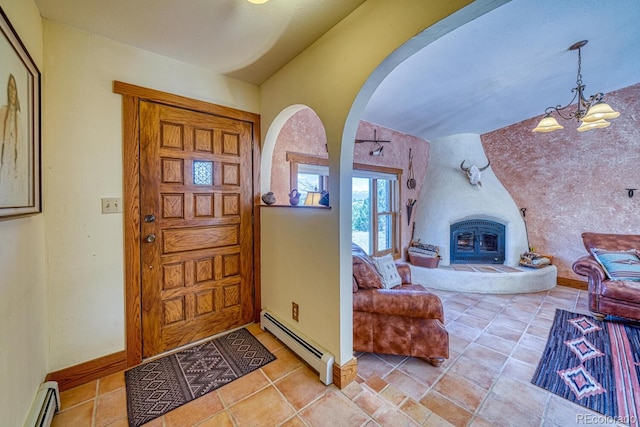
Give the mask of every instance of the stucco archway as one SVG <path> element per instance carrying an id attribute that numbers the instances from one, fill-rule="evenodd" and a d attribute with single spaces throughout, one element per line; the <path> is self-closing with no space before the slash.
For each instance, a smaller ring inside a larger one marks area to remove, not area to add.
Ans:
<path id="1" fill-rule="evenodd" d="M 287 205 L 288 193 L 297 186 L 291 186 L 292 168 L 298 169 L 299 159 L 288 159 L 292 153 L 321 158 L 326 161 L 328 157 L 326 146 L 326 136 L 323 123 L 315 111 L 311 108 L 301 104 L 297 104 L 284 109 L 267 131 L 267 139 L 265 143 L 265 149 L 269 151 L 263 155 L 261 163 L 262 172 L 261 193 L 273 192 L 276 198 L 276 204 Z M 297 189 L 302 192 L 304 198 L 306 194 L 304 188 L 298 187 Z"/>
<path id="2" fill-rule="evenodd" d="M 502 5 L 507 1 L 478 0 L 470 4 L 464 0 L 446 4 L 434 3 L 426 4 L 421 0 L 410 0 L 400 9 L 383 2 L 366 2 L 356 11 L 261 86 L 262 107 L 261 113 L 265 123 L 275 122 L 280 113 L 291 104 L 306 104 L 317 112 L 326 128 L 329 154 L 331 209 L 313 212 L 302 209 L 265 209 L 262 216 L 263 301 L 284 318 L 290 318 L 291 302 L 295 298 L 302 299 L 299 330 L 314 339 L 334 354 L 338 365 L 347 365 L 353 358 L 352 346 L 351 225 L 351 183 L 354 143 L 359 121 L 366 105 L 376 87 L 395 66 L 423 47 L 458 27 Z M 297 280 L 296 272 L 312 270 L 315 274 L 307 274 L 304 281 Z"/>

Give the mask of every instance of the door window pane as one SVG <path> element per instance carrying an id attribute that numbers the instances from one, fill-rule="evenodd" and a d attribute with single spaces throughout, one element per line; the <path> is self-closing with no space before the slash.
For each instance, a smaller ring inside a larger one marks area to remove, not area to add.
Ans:
<path id="1" fill-rule="evenodd" d="M 194 185 L 213 185 L 213 162 L 207 161 L 193 161 L 193 177 Z"/>

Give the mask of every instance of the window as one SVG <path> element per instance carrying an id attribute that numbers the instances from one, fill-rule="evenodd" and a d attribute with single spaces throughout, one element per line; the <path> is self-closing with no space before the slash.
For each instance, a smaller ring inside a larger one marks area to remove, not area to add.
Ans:
<path id="1" fill-rule="evenodd" d="M 370 255 L 379 256 L 391 253 L 395 255 L 399 254 L 399 203 L 398 174 L 392 173 L 358 169 L 354 169 L 354 176 L 352 180 L 352 241 L 360 246 Z"/>
<path id="2" fill-rule="evenodd" d="M 287 152 L 286 157 L 287 161 L 290 162 L 290 185 L 291 189 L 297 189 L 301 194 L 300 201 L 300 205 L 305 205 L 306 199 L 309 192 L 315 192 L 319 193 L 324 190 L 328 190 L 328 184 L 329 174 L 328 159 L 299 153 Z"/>
<path id="3" fill-rule="evenodd" d="M 328 178 L 329 174 L 328 167 L 324 166 L 317 166 L 302 164 L 298 165 L 297 184 L 297 189 L 304 197 L 301 196 L 300 204 L 305 204 L 306 198 L 309 192 L 321 192 L 328 189 Z"/>

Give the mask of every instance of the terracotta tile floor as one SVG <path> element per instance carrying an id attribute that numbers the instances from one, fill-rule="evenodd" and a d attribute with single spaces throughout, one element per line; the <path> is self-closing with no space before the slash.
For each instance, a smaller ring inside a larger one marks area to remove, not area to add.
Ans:
<path id="1" fill-rule="evenodd" d="M 587 313 L 587 292 L 565 287 L 557 287 L 549 291 L 510 295 L 490 295 L 435 291 L 444 302 L 446 326 L 450 335 L 450 358 L 438 369 L 416 358 L 366 353 L 358 354 L 358 380 L 341 390 L 332 385 L 324 386 L 310 369 L 268 332 L 262 332 L 257 324 L 248 328 L 279 360 L 150 422 L 147 426 L 384 426 L 565 426 L 580 425 L 578 415 L 587 414 L 587 410 L 529 383 L 546 341 L 547 334 L 557 308 Z M 127 426 L 124 374 L 120 373 L 62 392 L 62 410 L 54 417 L 53 426 Z"/>

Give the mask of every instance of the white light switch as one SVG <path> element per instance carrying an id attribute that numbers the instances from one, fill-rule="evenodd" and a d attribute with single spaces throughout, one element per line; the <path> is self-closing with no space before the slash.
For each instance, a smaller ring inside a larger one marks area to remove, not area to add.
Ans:
<path id="1" fill-rule="evenodd" d="M 102 206 L 102 214 L 113 213 L 122 213 L 122 198 L 101 198 Z"/>

